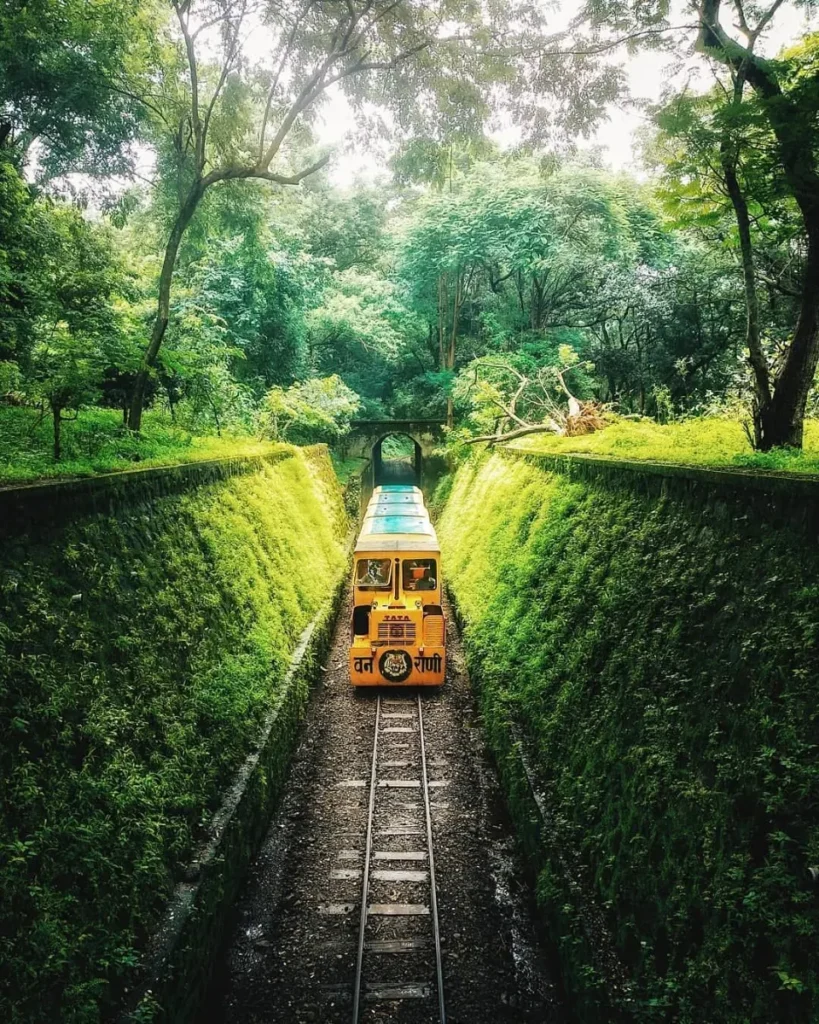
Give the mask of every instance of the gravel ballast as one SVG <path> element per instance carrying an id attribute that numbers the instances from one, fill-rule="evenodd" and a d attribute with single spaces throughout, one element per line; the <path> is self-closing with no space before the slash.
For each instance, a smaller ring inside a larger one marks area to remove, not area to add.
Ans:
<path id="1" fill-rule="evenodd" d="M 340 616 L 322 683 L 313 699 L 285 798 L 244 887 L 204 1021 L 237 1024 L 349 1024 L 352 1006 L 377 696 L 382 695 L 378 779 L 383 782 L 421 778 L 415 689 L 353 690 L 347 678 L 347 649 L 350 611 L 348 598 Z M 523 882 L 499 790 L 486 757 L 456 629 L 450 616 L 448 629 L 449 663 L 445 687 L 421 692 L 425 735 L 447 1019 L 452 1024 L 560 1024 L 566 1020 L 555 981 L 557 971 L 540 952 L 529 911 L 530 892 Z M 417 1024 L 438 1021 L 435 956 L 429 915 L 369 918 L 364 964 L 361 1020 L 370 1024 Z M 372 845 L 383 861 L 370 865 L 387 876 L 372 881 L 367 904 L 429 904 L 429 885 L 421 879 L 427 870 L 426 856 L 392 862 L 389 853 L 426 851 L 422 792 L 411 786 L 377 786 Z M 389 998 L 390 988 L 415 983 L 400 999 Z M 409 880 L 392 880 L 392 870 L 409 869 Z M 407 947 L 402 952 L 382 951 L 398 939 Z"/>

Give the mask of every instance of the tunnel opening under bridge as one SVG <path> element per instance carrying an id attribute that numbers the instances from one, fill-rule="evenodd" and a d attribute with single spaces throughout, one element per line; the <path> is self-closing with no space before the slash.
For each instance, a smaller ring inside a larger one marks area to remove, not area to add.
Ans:
<path id="1" fill-rule="evenodd" d="M 422 477 L 422 446 L 408 434 L 397 432 L 383 435 L 372 448 L 373 481 L 375 486 L 394 483 L 407 484 L 421 487 Z"/>

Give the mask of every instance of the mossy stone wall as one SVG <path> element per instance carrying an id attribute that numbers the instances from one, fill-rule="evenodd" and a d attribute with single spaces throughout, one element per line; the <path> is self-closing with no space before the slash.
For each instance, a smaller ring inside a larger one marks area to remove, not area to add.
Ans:
<path id="1" fill-rule="evenodd" d="M 61 490 L 49 516 L 38 493 L 26 528 L 24 495 L 3 495 L 5 506 L 20 508 L 0 544 L 0 772 L 3 813 L 0 836 L 0 1019 L 28 1024 L 36 1020 L 96 1022 L 112 1011 L 141 976 L 141 962 L 175 884 L 184 878 L 193 851 L 207 839 L 208 825 L 237 769 L 255 747 L 270 708 L 282 704 L 282 741 L 293 734 L 301 705 L 283 688 L 290 658 L 305 628 L 332 597 L 345 567 L 347 522 L 342 496 L 325 450 L 280 449 L 273 457 L 240 464 L 158 470 Z M 260 827 L 264 799 L 250 802 L 249 829 L 241 826 L 225 847 L 225 857 L 238 857 Z M 275 788 L 284 761 L 271 747 L 269 771 L 254 777 L 250 787 Z"/>
<path id="2" fill-rule="evenodd" d="M 583 1023 L 621 1019 L 707 1024 L 789 1021 L 807 1024 L 819 1016 L 819 891 L 808 869 L 819 864 L 819 554 L 816 529 L 817 487 L 799 493 L 753 481 L 717 480 L 570 460 L 523 458 L 506 453 L 474 458 L 447 483 L 448 498 L 438 526 L 446 574 L 464 623 L 466 647 L 488 731 L 525 842 L 539 869 L 539 901 Z"/>

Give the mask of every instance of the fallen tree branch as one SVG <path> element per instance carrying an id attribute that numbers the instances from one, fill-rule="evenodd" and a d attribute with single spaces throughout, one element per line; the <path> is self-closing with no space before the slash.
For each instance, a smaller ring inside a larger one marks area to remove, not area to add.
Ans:
<path id="1" fill-rule="evenodd" d="M 462 444 L 469 445 L 482 442 L 492 445 L 511 440 L 527 435 L 539 433 L 552 433 L 558 435 L 562 434 L 562 430 L 554 420 L 551 424 L 545 424 L 533 425 L 517 429 L 504 434 L 486 435 L 476 437 L 465 440 Z"/>

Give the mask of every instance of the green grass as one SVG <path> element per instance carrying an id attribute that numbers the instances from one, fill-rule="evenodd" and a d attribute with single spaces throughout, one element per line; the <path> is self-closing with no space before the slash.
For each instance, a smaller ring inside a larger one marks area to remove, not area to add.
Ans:
<path id="1" fill-rule="evenodd" d="M 525 450 L 561 454 L 581 454 L 612 458 L 720 467 L 741 468 L 794 473 L 819 473 L 819 420 L 807 421 L 804 451 L 778 449 L 768 453 L 753 452 L 739 421 L 724 418 L 708 417 L 662 425 L 647 419 L 635 421 L 617 420 L 602 431 L 578 437 L 557 437 L 545 434 L 520 439 L 512 444 Z"/>
<path id="2" fill-rule="evenodd" d="M 87 476 L 132 468 L 177 464 L 215 458 L 261 454 L 271 449 L 271 445 L 245 436 L 196 436 L 172 423 L 165 414 L 147 411 L 141 434 L 136 436 L 123 429 L 121 415 L 114 410 L 90 409 L 82 411 L 77 420 L 63 423 L 62 459 L 54 462 L 52 451 L 52 425 L 50 417 L 39 422 L 39 415 L 35 410 L 0 406 L 0 483 L 24 482 L 47 478 Z"/>
<path id="3" fill-rule="evenodd" d="M 334 468 L 339 481 L 343 488 L 349 480 L 350 477 L 360 472 L 367 463 L 366 459 L 354 457 L 354 458 L 343 459 L 335 453 L 331 451 L 331 456 Z"/>
<path id="4" fill-rule="evenodd" d="M 628 1016 L 644 1024 L 754 1024 L 773 1021 L 808 1024 L 819 1021 L 819 901 L 807 867 L 819 864 L 819 715 L 816 698 L 819 661 L 819 557 L 811 527 L 787 524 L 740 499 L 710 504 L 570 479 L 525 460 L 495 455 L 471 458 L 458 469 L 437 527 L 447 576 L 465 621 L 465 644 L 489 740 L 503 773 L 510 773 L 511 721 L 525 737 L 550 817 L 538 890 L 544 921 L 561 953 L 567 986 L 578 996 L 578 1019 L 594 1024 L 615 1019 L 599 996 L 605 987 L 584 930 L 574 885 L 579 878 L 606 916 L 612 940 L 634 983 L 634 1004 Z M 530 826 L 525 808 L 517 819 L 523 835 Z M 507 775 L 513 808 L 519 790 Z"/>
<path id="5" fill-rule="evenodd" d="M 95 515 L 54 526 L 47 538 L 20 536 L 0 549 L 0 774 L 4 789 L 0 837 L 0 1020 L 13 1024 L 47 1021 L 92 1024 L 108 1018 L 117 993 L 127 986 L 175 881 L 237 768 L 256 742 L 265 713 L 280 699 L 288 661 L 301 632 L 329 596 L 345 564 L 344 539 L 347 527 L 340 489 L 326 456 L 320 451 L 292 449 L 292 457 L 264 464 L 259 471 L 145 501 L 111 516 Z"/>

